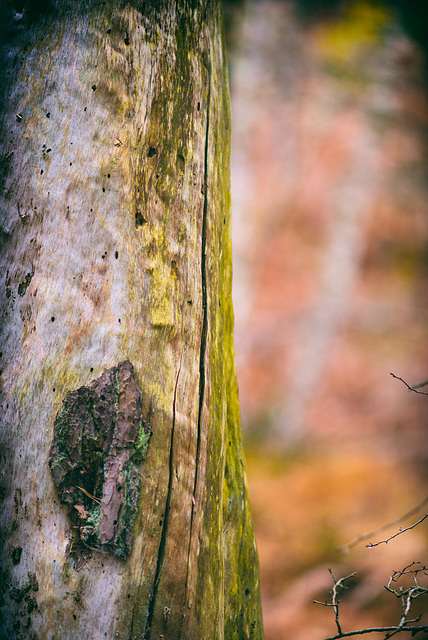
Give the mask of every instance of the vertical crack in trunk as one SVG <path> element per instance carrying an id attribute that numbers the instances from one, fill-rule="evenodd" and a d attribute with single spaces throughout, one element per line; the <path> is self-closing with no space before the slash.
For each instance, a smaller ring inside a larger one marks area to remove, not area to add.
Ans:
<path id="1" fill-rule="evenodd" d="M 183 603 L 183 612 L 186 605 L 188 590 L 189 566 L 196 501 L 196 493 L 198 481 L 198 474 L 200 453 L 201 437 L 201 426 L 205 386 L 205 358 L 207 334 L 207 287 L 206 264 L 206 233 L 208 202 L 208 160 L 210 121 L 211 83 L 211 62 L 209 62 L 208 75 L 207 113 L 205 139 L 204 162 L 204 199 L 203 208 L 202 231 L 201 269 L 202 291 L 202 305 L 203 311 L 199 369 L 199 398 L 197 444 L 196 450 L 195 471 L 195 477 L 192 498 L 192 507 L 187 565 L 185 588 Z M 181 638 L 184 616 L 183 614 L 179 637 Z"/>
<path id="2" fill-rule="evenodd" d="M 176 418 L 176 400 L 178 383 L 181 370 L 181 360 L 177 375 L 174 392 L 173 403 L 173 407 L 172 424 L 170 446 L 169 467 L 169 475 L 168 488 L 165 509 L 164 519 L 156 567 L 155 577 L 153 585 L 153 591 L 148 610 L 148 614 L 144 636 L 144 640 L 150 640 L 151 636 L 151 628 L 155 607 L 161 573 L 163 566 L 169 522 L 170 505 L 172 493 L 173 471 L 173 463 L 174 459 L 173 455 L 174 447 L 175 422 Z"/>
<path id="3" fill-rule="evenodd" d="M 207 329 L 207 292 L 206 263 L 206 233 L 207 215 L 208 199 L 207 195 L 208 189 L 208 159 L 209 137 L 210 109 L 211 77 L 211 68 L 210 66 L 208 78 L 207 113 L 204 164 L 204 198 L 202 228 L 202 245 L 201 268 L 202 290 L 202 301 L 203 313 L 200 354 L 199 371 L 200 375 L 199 380 L 199 396 L 198 427 L 195 476 L 193 495 L 195 499 L 198 477 L 201 434 L 201 425 L 203 406 L 205 387 L 205 360 Z M 194 505 L 193 501 L 192 511 L 191 528 L 193 523 Z"/>

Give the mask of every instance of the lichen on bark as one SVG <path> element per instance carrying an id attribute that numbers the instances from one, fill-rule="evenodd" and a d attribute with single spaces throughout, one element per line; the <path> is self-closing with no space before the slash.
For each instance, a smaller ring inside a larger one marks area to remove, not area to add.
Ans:
<path id="1" fill-rule="evenodd" d="M 105 372 L 88 386 L 83 386 L 66 394 L 62 407 L 55 420 L 53 441 L 50 449 L 49 466 L 62 503 L 70 505 L 70 518 L 78 535 L 74 541 L 75 549 L 105 549 L 126 560 L 132 548 L 133 530 L 138 509 L 142 482 L 140 466 L 146 456 L 151 432 L 150 426 L 142 417 L 142 396 L 135 380 L 133 365 L 128 361 L 124 361 Z"/>

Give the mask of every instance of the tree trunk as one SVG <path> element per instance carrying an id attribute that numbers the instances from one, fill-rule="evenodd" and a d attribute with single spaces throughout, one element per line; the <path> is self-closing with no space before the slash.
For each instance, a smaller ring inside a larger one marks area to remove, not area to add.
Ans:
<path id="1" fill-rule="evenodd" d="M 181 639 L 262 638 L 257 559 L 243 462 L 232 334 L 229 163 L 230 128 L 227 74 L 219 1 L 202 0 L 198 2 L 66 0 L 10 2 L 2 8 L 2 122 L 0 238 L 1 242 L 2 375 L 1 522 L 2 560 L 1 639 Z"/>

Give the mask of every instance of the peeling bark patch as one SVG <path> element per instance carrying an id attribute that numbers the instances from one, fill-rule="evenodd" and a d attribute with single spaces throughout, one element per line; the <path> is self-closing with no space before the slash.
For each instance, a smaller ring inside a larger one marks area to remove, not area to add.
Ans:
<path id="1" fill-rule="evenodd" d="M 132 364 L 127 360 L 106 371 L 88 386 L 83 386 L 67 394 L 62 407 L 55 420 L 53 440 L 50 451 L 49 464 L 52 476 L 62 502 L 70 506 L 70 519 L 79 536 L 74 545 L 81 549 L 105 549 L 125 560 L 131 551 L 134 525 L 139 504 L 141 485 L 140 465 L 146 456 L 151 433 L 150 425 L 141 418 L 142 406 L 141 392 L 136 383 Z"/>

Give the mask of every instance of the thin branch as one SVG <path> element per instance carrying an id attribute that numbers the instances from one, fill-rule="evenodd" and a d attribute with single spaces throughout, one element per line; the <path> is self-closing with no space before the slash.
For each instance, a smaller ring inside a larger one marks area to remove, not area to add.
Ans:
<path id="1" fill-rule="evenodd" d="M 417 513 L 424 505 L 428 503 L 428 495 L 419 504 L 406 513 L 395 520 L 369 533 L 363 534 L 357 537 L 348 543 L 340 546 L 339 549 L 344 553 L 348 553 L 350 549 L 357 545 L 357 544 L 366 540 L 384 531 L 393 526 L 395 526 Z"/>
<path id="2" fill-rule="evenodd" d="M 379 541 L 375 543 L 369 543 L 369 544 L 365 546 L 368 548 L 372 548 L 380 545 L 384 543 L 387 544 L 389 541 L 410 530 L 413 529 L 421 523 L 427 518 L 428 518 L 428 514 L 425 514 L 422 518 L 412 525 L 409 526 L 403 529 L 400 528 L 398 532 L 397 532 L 391 536 L 383 540 Z"/>
<path id="3" fill-rule="evenodd" d="M 345 581 L 354 576 L 355 576 L 356 572 L 354 572 L 343 578 L 337 580 L 334 578 L 331 568 L 329 571 L 334 583 L 331 591 L 332 597 L 332 602 L 335 614 L 335 621 L 339 635 L 343 633 L 341 627 L 339 620 L 339 605 L 340 601 L 338 597 L 338 588 L 344 589 L 348 588 L 344 585 Z"/>
<path id="4" fill-rule="evenodd" d="M 413 385 L 414 390 L 415 389 L 418 389 L 428 385 L 428 380 L 426 381 L 425 381 L 416 385 Z"/>
<path id="5" fill-rule="evenodd" d="M 428 396 L 428 392 L 422 392 L 417 389 L 421 387 L 428 383 L 425 383 L 421 384 L 414 387 L 410 386 L 404 379 L 392 373 L 390 373 L 391 376 L 396 379 L 401 381 L 408 389 L 409 390 L 415 392 L 415 393 Z"/>
<path id="6" fill-rule="evenodd" d="M 372 633 L 394 632 L 398 629 L 395 625 L 390 627 L 375 627 L 352 631 L 339 634 L 327 638 L 324 640 L 338 640 L 341 638 L 367 634 Z M 421 631 L 428 632 L 428 625 L 422 625 L 420 626 L 404 626 L 400 628 L 399 632 L 412 632 L 414 636 L 417 632 Z M 391 637 L 392 634 L 390 634 L 385 637 L 387 638 Z"/>

